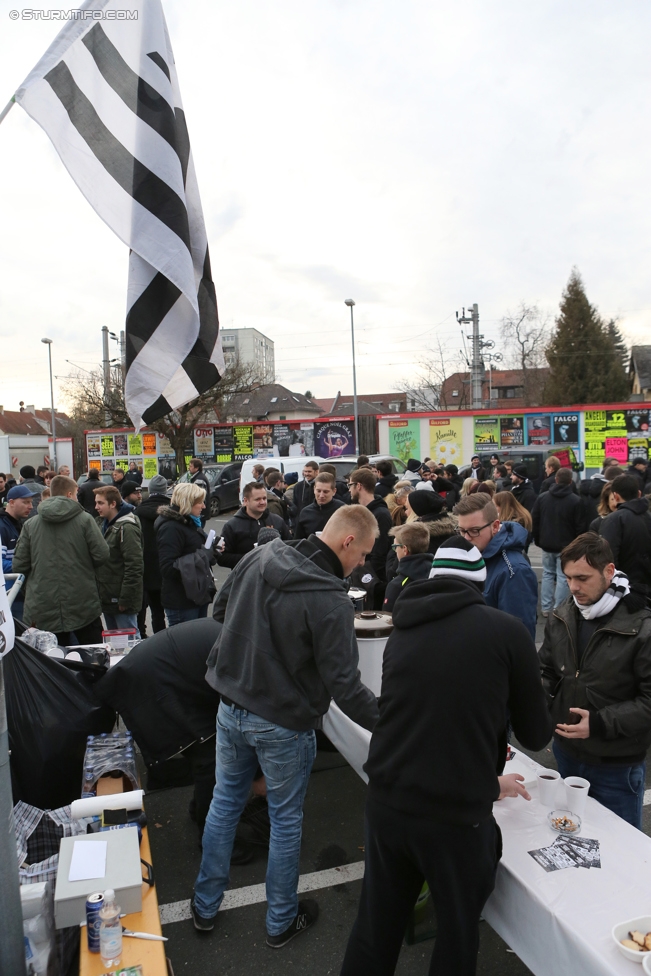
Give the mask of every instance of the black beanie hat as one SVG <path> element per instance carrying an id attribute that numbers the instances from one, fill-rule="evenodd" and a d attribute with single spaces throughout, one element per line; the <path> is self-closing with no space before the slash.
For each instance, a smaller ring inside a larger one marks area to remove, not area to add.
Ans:
<path id="1" fill-rule="evenodd" d="M 421 461 L 414 459 L 409 459 L 407 463 L 407 470 L 414 472 L 418 472 L 421 467 Z"/>
<path id="2" fill-rule="evenodd" d="M 420 517 L 428 515 L 435 515 L 440 513 L 445 506 L 444 500 L 437 494 L 433 491 L 414 491 L 409 494 L 408 498 L 410 507 L 415 514 Z"/>

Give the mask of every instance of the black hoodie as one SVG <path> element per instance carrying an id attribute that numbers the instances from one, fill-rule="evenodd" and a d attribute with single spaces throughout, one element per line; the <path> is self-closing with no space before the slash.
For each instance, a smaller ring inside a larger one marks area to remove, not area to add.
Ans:
<path id="1" fill-rule="evenodd" d="M 395 602 L 393 613 L 394 628 L 384 652 L 379 721 L 374 730 L 365 770 L 369 777 L 370 795 L 380 802 L 406 814 L 442 822 L 474 824 L 489 817 L 499 793 L 498 775 L 503 771 L 506 749 L 506 718 L 508 710 L 515 735 L 525 748 L 541 750 L 551 738 L 552 728 L 543 693 L 535 645 L 523 624 L 511 615 L 486 606 L 478 586 L 459 577 L 439 577 L 409 584 Z"/>
<path id="2" fill-rule="evenodd" d="M 609 543 L 612 549 L 616 568 L 627 574 L 631 583 L 645 592 L 651 581 L 651 517 L 648 500 L 644 497 L 639 497 L 618 505 L 617 509 L 602 520 L 599 526 L 599 532 Z"/>

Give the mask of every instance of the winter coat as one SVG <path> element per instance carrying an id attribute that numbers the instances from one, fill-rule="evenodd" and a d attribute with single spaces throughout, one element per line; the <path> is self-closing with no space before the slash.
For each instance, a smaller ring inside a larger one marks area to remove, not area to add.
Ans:
<path id="1" fill-rule="evenodd" d="M 387 505 L 383 498 L 375 497 L 366 507 L 375 516 L 380 532 L 368 557 L 368 561 L 375 573 L 381 581 L 386 581 L 386 565 L 387 555 L 390 550 L 391 540 L 389 532 L 393 527 L 393 522 Z"/>
<path id="2" fill-rule="evenodd" d="M 283 497 L 272 490 L 267 489 L 267 506 L 270 513 L 278 516 L 287 522 L 289 518 L 289 506 Z"/>
<path id="3" fill-rule="evenodd" d="M 556 474 L 555 473 L 545 478 L 541 483 L 539 491 L 539 495 L 549 490 L 550 486 L 556 483 Z M 573 481 L 570 486 L 574 494 L 578 495 L 578 491 L 575 482 Z"/>
<path id="4" fill-rule="evenodd" d="M 35 479 L 30 478 L 26 479 L 22 479 L 21 483 L 27 486 L 31 492 L 39 493 L 32 498 L 32 510 L 28 517 L 31 518 L 37 514 L 40 501 L 40 496 L 44 491 L 46 486 L 42 481 L 40 482 Z"/>
<path id="5" fill-rule="evenodd" d="M 0 540 L 2 556 L 2 570 L 4 574 L 13 573 L 12 562 L 17 543 L 24 521 L 19 521 L 13 517 L 4 509 L 0 508 Z"/>
<path id="6" fill-rule="evenodd" d="M 161 591 L 162 579 L 159 561 L 158 543 L 155 530 L 155 523 L 158 517 L 160 507 L 167 505 L 169 500 L 166 495 L 154 493 L 150 495 L 137 506 L 135 513 L 141 524 L 143 547 L 143 560 L 144 564 L 143 587 L 145 591 Z"/>
<path id="7" fill-rule="evenodd" d="M 378 718 L 375 695 L 362 684 L 358 668 L 358 651 L 354 630 L 354 608 L 342 579 L 340 563 L 337 574 L 321 556 L 318 539 L 313 538 L 288 545 L 277 539 L 250 552 L 236 567 L 218 594 L 214 614 L 224 625 L 207 662 L 206 680 L 212 687 L 238 705 L 282 727 L 301 731 L 318 727 L 333 698 L 345 714 L 370 731 Z"/>
<path id="8" fill-rule="evenodd" d="M 295 519 L 297 519 L 302 509 L 314 501 L 314 481 L 310 482 L 302 480 L 295 485 L 293 490 L 291 515 Z"/>
<path id="9" fill-rule="evenodd" d="M 537 496 L 530 479 L 527 479 L 520 484 L 514 484 L 511 490 L 513 495 L 521 505 L 531 512 L 535 503 Z"/>
<path id="10" fill-rule="evenodd" d="M 427 526 L 430 534 L 430 541 L 427 552 L 433 557 L 439 546 L 444 540 L 453 536 L 458 533 L 458 523 L 455 516 L 444 511 L 438 515 L 417 517 L 414 521 L 421 522 Z M 389 549 L 386 565 L 386 579 L 391 580 L 398 574 L 400 563 L 393 549 Z"/>
<path id="11" fill-rule="evenodd" d="M 208 512 L 210 509 L 210 503 L 211 487 L 208 479 L 203 470 L 191 475 L 190 482 L 194 484 L 197 484 L 204 489 L 206 493 L 204 501 Z"/>
<path id="12" fill-rule="evenodd" d="M 258 519 L 250 517 L 244 505 L 234 516 L 225 523 L 220 541 L 217 548 L 217 561 L 220 566 L 234 568 L 245 554 L 257 547 L 257 539 L 260 528 L 265 527 L 271 527 L 277 529 L 283 540 L 288 540 L 290 536 L 286 523 L 277 515 L 271 514 L 267 508 Z"/>
<path id="13" fill-rule="evenodd" d="M 435 491 L 444 498 L 447 509 L 451 512 L 459 500 L 460 496 L 460 491 L 454 480 L 441 477 L 439 477 L 430 482 Z"/>
<path id="14" fill-rule="evenodd" d="M 25 623 L 53 633 L 61 633 L 73 631 L 90 623 L 100 616 L 102 609 L 96 576 L 108 565 L 110 555 L 109 548 L 93 518 L 73 499 L 56 495 L 42 502 L 38 515 L 27 520 L 23 526 L 13 559 L 13 571 L 26 574 L 25 604 L 23 616 Z"/>
<path id="15" fill-rule="evenodd" d="M 533 536 L 536 545 L 546 552 L 558 553 L 579 535 L 586 530 L 585 509 L 579 498 L 573 491 L 571 485 L 560 485 L 553 482 L 548 491 L 538 496 L 532 510 Z"/>
<path id="16" fill-rule="evenodd" d="M 482 481 L 486 480 L 487 476 L 486 469 L 481 465 L 477 468 L 471 468 L 467 476 L 468 477 L 476 478 L 477 480 Z"/>
<path id="17" fill-rule="evenodd" d="M 89 479 L 79 486 L 77 492 L 77 500 L 82 505 L 83 509 L 94 517 L 98 514 L 95 507 L 96 496 L 95 495 L 95 489 L 102 487 L 103 483 L 101 480 Z"/>
<path id="18" fill-rule="evenodd" d="M 140 471 L 129 468 L 129 469 L 125 474 L 125 480 L 136 484 L 142 487 L 143 475 Z"/>
<path id="19" fill-rule="evenodd" d="M 584 504 L 586 521 L 589 522 L 598 516 L 598 505 L 604 485 L 608 483 L 603 474 L 597 474 L 588 479 L 582 480 L 579 485 L 579 496 Z"/>
<path id="20" fill-rule="evenodd" d="M 397 573 L 388 583 L 382 608 L 383 611 L 392 612 L 396 600 L 408 583 L 420 581 L 428 578 L 432 565 L 432 555 L 428 552 L 425 553 L 411 553 L 399 560 Z"/>
<path id="21" fill-rule="evenodd" d="M 120 714 L 133 735 L 147 765 L 152 766 L 176 755 L 197 741 L 202 742 L 215 735 L 219 696 L 205 680 L 206 661 L 222 625 L 210 618 L 186 622 L 164 630 L 141 642 L 93 685 L 93 691 L 100 700 Z"/>
<path id="22" fill-rule="evenodd" d="M 491 540 L 482 553 L 487 568 L 487 576 L 484 592 L 485 601 L 490 606 L 504 611 L 520 619 L 534 640 L 537 616 L 538 584 L 536 575 L 523 551 L 527 544 L 528 533 L 524 527 L 518 523 L 507 521 L 502 523 L 499 531 Z"/>
<path id="23" fill-rule="evenodd" d="M 311 535 L 323 530 L 326 524 L 335 511 L 339 508 L 345 507 L 343 502 L 333 497 L 330 502 L 325 505 L 319 505 L 316 501 L 304 508 L 301 512 L 298 519 L 295 532 L 295 539 L 306 539 Z"/>
<path id="24" fill-rule="evenodd" d="M 499 793 L 498 777 L 503 771 L 506 749 L 507 713 L 519 742 L 527 749 L 542 750 L 551 735 L 551 723 L 547 713 L 534 643 L 519 620 L 486 606 L 478 585 L 456 577 L 437 577 L 408 585 L 395 603 L 393 615 L 394 628 L 384 651 L 379 721 L 375 727 L 365 768 L 369 778 L 369 796 L 401 812 L 438 823 L 475 824 L 489 818 Z"/>
<path id="25" fill-rule="evenodd" d="M 649 511 L 649 502 L 647 498 L 641 497 L 619 504 L 617 509 L 602 520 L 598 533 L 608 541 L 612 549 L 616 568 L 627 574 L 631 583 L 640 588 L 651 586 L 651 515 Z"/>
<path id="26" fill-rule="evenodd" d="M 181 515 L 177 506 L 164 505 L 158 508 L 158 517 L 154 523 L 161 576 L 161 603 L 165 609 L 183 610 L 196 608 L 196 604 L 186 596 L 180 571 L 172 564 L 181 557 L 190 554 L 205 545 L 207 536 L 204 530 L 197 527 L 189 515 Z"/>
<path id="27" fill-rule="evenodd" d="M 374 491 L 374 495 L 384 498 L 388 495 L 391 494 L 396 483 L 399 479 L 394 473 L 380 478 L 375 487 Z"/>
<path id="28" fill-rule="evenodd" d="M 110 614 L 139 612 L 142 606 L 143 592 L 143 550 L 141 524 L 134 514 L 134 508 L 123 502 L 117 512 L 117 516 L 109 523 L 99 518 L 97 522 L 101 529 L 110 552 L 109 561 L 99 571 L 98 580 L 102 611 Z"/>
<path id="29" fill-rule="evenodd" d="M 590 710 L 590 736 L 586 739 L 570 739 L 554 736 L 562 750 L 581 762 L 597 763 L 606 758 L 642 762 L 651 743 L 651 612 L 641 606 L 642 601 L 632 594 L 620 601 L 613 613 L 596 620 L 597 624 L 579 661 L 578 652 L 578 630 L 581 617 L 571 597 L 550 613 L 547 620 L 544 639 L 539 655 L 543 685 L 554 725 L 569 722 L 571 706 Z"/>

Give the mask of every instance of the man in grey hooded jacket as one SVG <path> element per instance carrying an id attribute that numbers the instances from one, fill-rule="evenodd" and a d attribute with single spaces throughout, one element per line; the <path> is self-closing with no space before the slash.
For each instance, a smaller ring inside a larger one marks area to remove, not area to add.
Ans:
<path id="1" fill-rule="evenodd" d="M 315 731 L 332 698 L 351 719 L 372 731 L 379 714 L 375 695 L 361 683 L 354 629 L 354 610 L 343 581 L 357 565 L 362 565 L 378 536 L 377 521 L 363 506 L 343 507 L 335 512 L 320 535 L 288 544 L 278 539 L 243 556 L 218 596 L 213 615 L 224 625 L 208 660 L 207 682 L 222 695 L 217 718 L 216 786 L 203 834 L 203 857 L 191 905 L 196 930 L 211 931 L 228 882 L 231 852 L 235 833 L 258 762 L 265 776 L 271 831 L 267 877 L 267 944 L 277 949 L 311 925 L 319 914 L 314 902 L 298 902 L 297 891 L 303 803 L 316 750 Z"/>

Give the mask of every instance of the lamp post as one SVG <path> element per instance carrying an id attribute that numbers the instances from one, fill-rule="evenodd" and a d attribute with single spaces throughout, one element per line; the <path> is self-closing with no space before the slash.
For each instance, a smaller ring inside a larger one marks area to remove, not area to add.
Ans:
<path id="1" fill-rule="evenodd" d="M 56 474 L 57 468 L 56 437 L 55 416 L 53 385 L 51 346 L 54 341 L 48 338 L 44 338 L 40 341 L 48 346 L 51 399 L 51 414 L 52 440 L 53 444 L 52 449 L 53 469 Z"/>
<path id="2" fill-rule="evenodd" d="M 356 453 L 359 454 L 361 449 L 359 444 L 358 413 L 356 378 L 355 345 L 354 332 L 353 307 L 356 302 L 352 299 L 347 299 L 344 304 L 350 308 L 351 324 L 352 357 L 353 375 L 354 426 L 355 434 Z"/>

